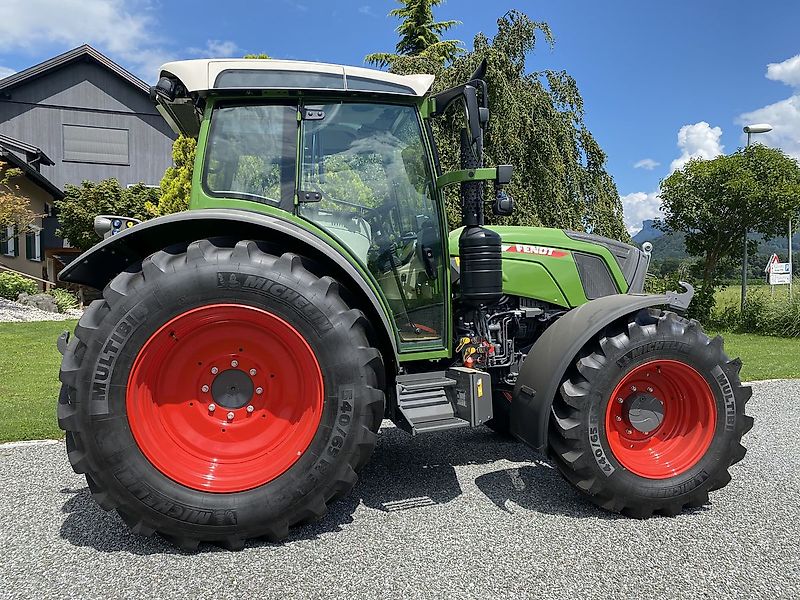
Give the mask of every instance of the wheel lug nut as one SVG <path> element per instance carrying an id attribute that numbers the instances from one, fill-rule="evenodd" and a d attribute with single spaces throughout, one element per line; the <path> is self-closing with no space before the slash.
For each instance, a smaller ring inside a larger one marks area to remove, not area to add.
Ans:
<path id="1" fill-rule="evenodd" d="M 615 418 L 617 422 L 618 422 L 622 421 L 622 417 L 618 415 Z"/>
<path id="2" fill-rule="evenodd" d="M 647 391 L 648 393 L 652 393 L 654 391 L 652 387 L 647 387 Z"/>
<path id="3" fill-rule="evenodd" d="M 208 411 L 213 413 L 215 411 L 216 407 L 217 406 L 213 403 L 210 403 L 208 406 Z"/>
<path id="4" fill-rule="evenodd" d="M 637 387 L 633 385 L 631 387 L 630 385 L 630 390 L 634 392 L 638 391 L 637 390 Z"/>
<path id="5" fill-rule="evenodd" d="M 234 418 L 234 414 L 232 411 L 227 413 L 227 419 L 228 421 L 232 421 Z"/>
<path id="6" fill-rule="evenodd" d="M 201 392 L 207 393 L 209 390 L 209 386 L 207 385 L 203 385 L 201 389 L 203 391 Z"/>
<path id="7" fill-rule="evenodd" d="M 231 363 L 231 367 L 238 367 L 239 363 L 237 360 L 232 360 Z"/>
<path id="8" fill-rule="evenodd" d="M 618 403 L 622 403 L 624 402 L 623 398 L 619 397 L 618 399 L 617 397 L 617 401 Z"/>
<path id="9" fill-rule="evenodd" d="M 219 369 L 215 366 L 211 368 L 211 373 L 215 375 L 219 372 Z"/>
<path id="10" fill-rule="evenodd" d="M 253 414 L 252 413 L 254 412 L 254 408 L 252 405 L 248 405 L 246 409 L 247 413 Z"/>
<path id="11" fill-rule="evenodd" d="M 626 429 L 626 434 L 631 435 L 633 433 L 631 429 Z"/>
<path id="12" fill-rule="evenodd" d="M 251 369 L 250 368 L 249 373 L 251 376 L 255 376 L 257 373 L 256 369 Z"/>
<path id="13" fill-rule="evenodd" d="M 256 391 L 256 394 L 261 395 L 263 392 L 263 388 L 261 387 L 257 387 L 255 391 Z"/>

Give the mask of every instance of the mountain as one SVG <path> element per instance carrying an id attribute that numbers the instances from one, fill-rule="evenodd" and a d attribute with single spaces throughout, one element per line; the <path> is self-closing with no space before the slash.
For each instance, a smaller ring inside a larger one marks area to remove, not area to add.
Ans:
<path id="1" fill-rule="evenodd" d="M 632 239 L 638 246 L 647 241 L 651 241 L 664 235 L 665 233 L 654 227 L 655 221 L 651 219 L 643 221 L 642 228 Z"/>

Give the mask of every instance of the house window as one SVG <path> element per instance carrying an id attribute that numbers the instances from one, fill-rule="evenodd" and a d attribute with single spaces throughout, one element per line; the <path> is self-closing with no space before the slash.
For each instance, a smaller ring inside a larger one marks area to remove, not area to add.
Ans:
<path id="1" fill-rule="evenodd" d="M 6 256 L 15 257 L 19 255 L 19 251 L 17 241 L 17 231 L 15 226 L 7 227 L 0 237 L 0 253 Z"/>
<path id="2" fill-rule="evenodd" d="M 76 162 L 127 165 L 129 164 L 129 133 L 127 129 L 120 129 L 74 125 L 63 125 L 63 161 L 68 162 Z"/>
<path id="3" fill-rule="evenodd" d="M 26 233 L 26 257 L 32 261 L 41 261 L 41 228 L 35 227 L 30 232 Z"/>

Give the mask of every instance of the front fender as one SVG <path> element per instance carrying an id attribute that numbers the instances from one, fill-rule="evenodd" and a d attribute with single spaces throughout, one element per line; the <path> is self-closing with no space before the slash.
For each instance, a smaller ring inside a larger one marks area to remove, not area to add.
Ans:
<path id="1" fill-rule="evenodd" d="M 240 239 L 262 240 L 278 245 L 282 251 L 294 252 L 325 263 L 332 268 L 329 274 L 334 276 L 360 298 L 362 306 L 371 314 L 370 322 L 384 343 L 397 355 L 397 344 L 394 330 L 378 295 L 362 274 L 343 254 L 322 238 L 290 221 L 261 213 L 242 210 L 222 209 L 201 209 L 177 213 L 149 220 L 103 240 L 82 254 L 61 271 L 58 277 L 61 281 L 89 286 L 102 290 L 117 274 L 150 255 L 169 246 L 217 236 L 234 236 Z"/>
<path id="2" fill-rule="evenodd" d="M 606 296 L 586 303 L 568 312 L 548 328 L 534 344 L 524 361 L 516 381 L 512 399 L 510 428 L 513 435 L 540 452 L 546 452 L 549 420 L 551 405 L 566 372 L 582 348 L 605 327 L 620 318 L 645 308 L 663 305 L 679 312 L 685 311 L 693 295 L 693 289 L 690 285 L 680 282 L 688 291 L 682 294 L 646 295 L 632 294 Z"/>

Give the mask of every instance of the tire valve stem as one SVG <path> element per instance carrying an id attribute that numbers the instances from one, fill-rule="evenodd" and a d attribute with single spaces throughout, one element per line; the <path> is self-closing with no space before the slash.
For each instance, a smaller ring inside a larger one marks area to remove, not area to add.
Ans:
<path id="1" fill-rule="evenodd" d="M 216 407 L 216 406 L 214 403 L 210 403 L 208 406 L 208 411 L 212 413 L 215 411 Z"/>

